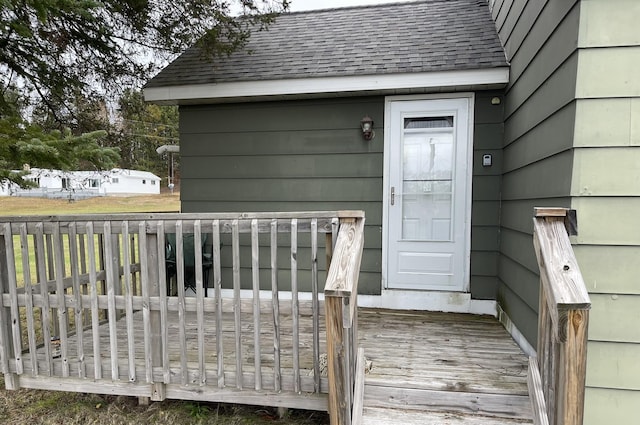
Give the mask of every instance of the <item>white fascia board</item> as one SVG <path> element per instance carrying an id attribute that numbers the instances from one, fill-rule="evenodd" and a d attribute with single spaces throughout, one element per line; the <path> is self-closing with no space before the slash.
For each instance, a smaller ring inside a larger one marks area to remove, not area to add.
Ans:
<path id="1" fill-rule="evenodd" d="M 494 85 L 508 84 L 509 78 L 509 67 L 486 69 L 414 73 L 334 77 L 303 78 L 293 79 L 235 82 L 158 87 L 144 88 L 144 95 L 146 100 L 152 102 L 175 102 L 211 99 L 223 99 L 314 94 L 325 93 L 358 92 L 416 89 L 428 89 L 448 87 Z"/>

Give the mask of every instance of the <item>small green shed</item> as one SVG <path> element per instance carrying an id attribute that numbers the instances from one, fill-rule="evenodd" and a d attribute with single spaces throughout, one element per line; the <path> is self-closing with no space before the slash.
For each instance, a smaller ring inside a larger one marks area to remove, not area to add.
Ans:
<path id="1" fill-rule="evenodd" d="M 360 209 L 366 211 L 366 244 L 362 267 L 360 302 L 368 305 L 395 308 L 494 313 L 498 282 L 499 228 L 503 130 L 503 95 L 510 71 L 486 2 L 479 0 L 425 1 L 283 14 L 265 31 L 254 32 L 244 50 L 213 60 L 203 59 L 196 48 L 189 49 L 148 83 L 144 90 L 147 101 L 180 105 L 181 199 L 183 212 Z M 372 132 L 362 132 L 371 120 Z"/>

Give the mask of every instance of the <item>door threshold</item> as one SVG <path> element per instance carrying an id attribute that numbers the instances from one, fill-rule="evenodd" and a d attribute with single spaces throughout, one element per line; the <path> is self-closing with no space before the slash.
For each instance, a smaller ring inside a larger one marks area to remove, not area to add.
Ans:
<path id="1" fill-rule="evenodd" d="M 358 306 L 361 307 L 395 309 L 396 310 L 417 310 L 475 314 L 482 315 L 491 315 L 497 318 L 497 304 L 495 300 L 479 300 L 471 299 L 471 294 L 460 292 L 428 291 L 392 290 L 383 289 L 381 295 L 358 295 Z"/>

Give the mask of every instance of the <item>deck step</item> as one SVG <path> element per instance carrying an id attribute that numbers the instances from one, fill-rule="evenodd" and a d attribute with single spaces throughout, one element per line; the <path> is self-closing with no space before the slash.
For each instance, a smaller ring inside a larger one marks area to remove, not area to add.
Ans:
<path id="1" fill-rule="evenodd" d="M 393 388 L 385 386 L 365 385 L 364 396 L 364 407 L 373 406 L 383 408 L 430 412 L 444 412 L 454 414 L 471 414 L 484 416 L 526 420 L 530 420 L 532 416 L 530 401 L 528 396 L 504 394 L 493 394 L 473 392 L 451 391 L 440 391 L 411 388 Z"/>
<path id="2" fill-rule="evenodd" d="M 368 425 L 391 425 L 395 424 L 410 425 L 517 425 L 528 423 L 532 423 L 531 420 L 527 420 L 511 418 L 499 418 L 474 414 L 467 414 L 456 412 L 444 412 L 418 411 L 376 407 L 365 407 L 363 414 L 363 419 L 362 423 Z"/>

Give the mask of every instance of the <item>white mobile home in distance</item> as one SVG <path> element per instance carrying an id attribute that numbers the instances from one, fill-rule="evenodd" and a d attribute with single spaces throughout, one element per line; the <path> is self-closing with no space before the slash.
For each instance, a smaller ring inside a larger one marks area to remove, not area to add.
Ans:
<path id="1" fill-rule="evenodd" d="M 81 190 L 84 188 L 82 178 L 76 175 L 77 172 L 35 168 L 30 168 L 27 175 L 23 176 L 23 179 L 33 182 L 36 186 L 33 188 L 23 189 L 13 183 L 6 181 L 1 182 L 0 196 L 19 196 L 42 197 L 65 197 L 69 191 Z M 98 189 L 92 191 L 99 195 Z"/>
<path id="2" fill-rule="evenodd" d="M 22 189 L 12 184 L 6 182 L 0 186 L 0 196 L 20 196 L 43 197 L 68 197 L 72 192 L 74 198 L 123 194 L 159 194 L 161 179 L 152 173 L 144 171 L 121 169 L 116 168 L 109 171 L 66 171 L 32 168 L 29 173 L 23 178 L 37 183 L 37 188 L 29 189 Z"/>
<path id="3" fill-rule="evenodd" d="M 107 177 L 102 180 L 102 193 L 107 195 L 116 194 L 160 194 L 160 185 L 161 179 L 153 173 L 144 171 L 120 169 L 112 169 Z"/>

